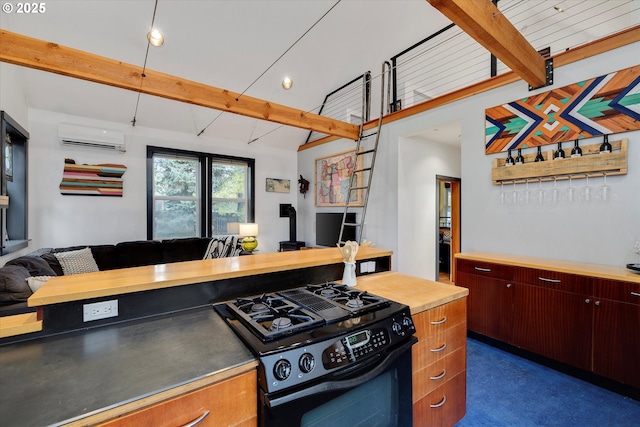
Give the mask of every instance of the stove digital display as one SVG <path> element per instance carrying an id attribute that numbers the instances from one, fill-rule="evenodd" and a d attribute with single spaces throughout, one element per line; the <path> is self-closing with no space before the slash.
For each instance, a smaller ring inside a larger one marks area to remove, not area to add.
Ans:
<path id="1" fill-rule="evenodd" d="M 370 339 L 370 332 L 367 330 L 365 330 L 346 337 L 346 340 L 349 348 L 354 349 L 367 344 Z"/>

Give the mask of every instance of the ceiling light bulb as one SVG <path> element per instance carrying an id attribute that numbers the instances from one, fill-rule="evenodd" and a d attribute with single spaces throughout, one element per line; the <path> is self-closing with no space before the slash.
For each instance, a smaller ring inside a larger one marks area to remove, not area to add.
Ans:
<path id="1" fill-rule="evenodd" d="M 149 32 L 147 36 L 150 43 L 153 45 L 158 47 L 163 45 L 164 41 L 164 39 L 161 33 L 157 30 L 151 30 L 153 31 Z"/>
<path id="2" fill-rule="evenodd" d="M 293 85 L 293 81 L 288 77 L 285 77 L 282 82 L 282 85 L 285 90 L 289 90 L 292 86 Z"/>

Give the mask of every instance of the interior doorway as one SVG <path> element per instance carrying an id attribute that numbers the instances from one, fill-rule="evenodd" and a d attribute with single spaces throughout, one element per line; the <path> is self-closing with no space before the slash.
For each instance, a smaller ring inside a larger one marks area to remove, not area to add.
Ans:
<path id="1" fill-rule="evenodd" d="M 436 244 L 436 280 L 444 283 L 455 284 L 455 259 L 454 255 L 460 251 L 461 232 L 460 221 L 460 196 L 461 182 L 460 178 L 451 177 L 436 175 L 436 182 L 437 187 L 436 192 L 437 197 L 436 204 L 437 213 L 436 218 L 437 239 Z"/>

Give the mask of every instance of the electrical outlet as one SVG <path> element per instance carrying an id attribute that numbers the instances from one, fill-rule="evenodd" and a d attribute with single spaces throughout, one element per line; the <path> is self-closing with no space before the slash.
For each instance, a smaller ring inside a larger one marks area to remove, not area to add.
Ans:
<path id="1" fill-rule="evenodd" d="M 113 317 L 118 317 L 118 300 L 110 300 L 96 303 L 86 304 L 83 305 L 83 322 L 93 321 L 95 320 Z"/>

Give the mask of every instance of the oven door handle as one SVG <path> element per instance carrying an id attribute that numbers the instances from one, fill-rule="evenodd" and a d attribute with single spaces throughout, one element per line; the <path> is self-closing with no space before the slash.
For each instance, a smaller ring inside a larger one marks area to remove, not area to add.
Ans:
<path id="1" fill-rule="evenodd" d="M 375 368 L 353 379 L 332 381 L 326 381 L 315 385 L 286 395 L 281 397 L 271 398 L 265 394 L 264 398 L 265 402 L 269 407 L 275 407 L 302 398 L 316 394 L 331 391 L 336 391 L 354 388 L 376 377 L 389 367 L 398 357 L 413 346 L 419 340 L 412 336 L 411 340 L 390 352 Z M 360 366 L 362 368 L 369 364 Z"/>

